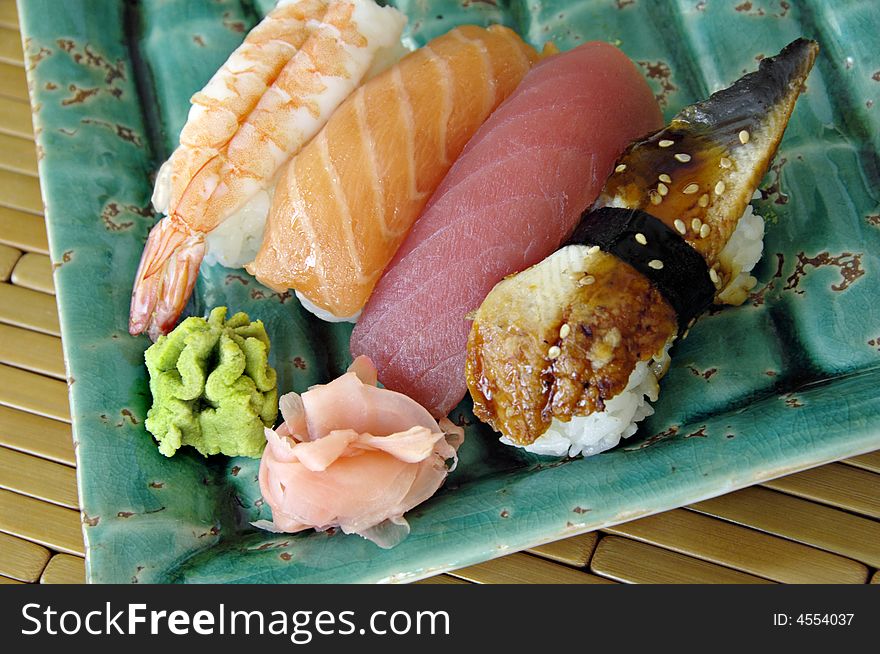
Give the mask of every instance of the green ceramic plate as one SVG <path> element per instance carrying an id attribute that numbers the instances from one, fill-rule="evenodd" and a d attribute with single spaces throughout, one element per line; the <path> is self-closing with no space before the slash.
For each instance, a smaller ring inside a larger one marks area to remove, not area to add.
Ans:
<path id="1" fill-rule="evenodd" d="M 248 525 L 269 515 L 259 498 L 256 461 L 182 454 L 163 458 L 142 425 L 150 400 L 142 359 L 147 340 L 126 334 L 130 286 L 146 234 L 156 218 L 150 208 L 151 176 L 171 150 L 187 113 L 189 100 L 271 4 L 271 0 L 65 0 L 20 0 L 51 248 L 68 367 L 89 580 L 97 582 L 365 582 L 410 580 L 722 493 L 773 477 L 880 447 L 880 293 L 880 157 L 880 50 L 872 46 L 880 29 L 880 9 L 873 0 L 846 3 L 724 0 L 446 1 L 405 0 L 395 3 L 411 17 L 406 37 L 417 45 L 457 24 L 503 22 L 537 45 L 552 37 L 563 50 L 591 38 L 613 41 L 642 67 L 668 115 L 730 82 L 801 34 L 820 40 L 822 51 L 756 206 L 768 221 L 765 256 L 757 271 L 759 285 L 745 306 L 710 313 L 677 348 L 654 415 L 632 439 L 614 451 L 584 461 L 541 460 L 502 446 L 474 420 L 465 401 L 453 415 L 468 431 L 459 467 L 440 494 L 411 513 L 412 535 L 398 547 L 385 552 L 359 537 L 336 534 L 271 535 Z M 272 356 L 282 391 L 301 390 L 339 374 L 346 366 L 349 328 L 323 324 L 302 311 L 292 295 L 271 293 L 241 271 L 204 267 L 189 313 L 200 314 L 221 303 L 263 320 L 273 338 Z"/>

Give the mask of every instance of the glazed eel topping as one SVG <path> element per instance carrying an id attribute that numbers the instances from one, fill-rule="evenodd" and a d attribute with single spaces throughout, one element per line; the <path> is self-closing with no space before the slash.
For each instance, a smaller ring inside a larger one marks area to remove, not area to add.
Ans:
<path id="1" fill-rule="evenodd" d="M 466 376 L 476 415 L 515 444 L 527 446 L 542 436 L 553 423 L 604 411 L 606 403 L 625 390 L 638 363 L 665 360 L 669 346 L 711 303 L 742 304 L 755 280 L 748 273 L 760 257 L 764 223 L 750 212 L 749 202 L 773 157 L 818 51 L 816 42 L 799 38 L 774 57 L 762 60 L 759 69 L 702 102 L 686 107 L 663 129 L 633 144 L 622 154 L 593 211 L 587 211 L 568 244 L 537 265 L 498 283 L 477 311 L 469 337 Z"/>

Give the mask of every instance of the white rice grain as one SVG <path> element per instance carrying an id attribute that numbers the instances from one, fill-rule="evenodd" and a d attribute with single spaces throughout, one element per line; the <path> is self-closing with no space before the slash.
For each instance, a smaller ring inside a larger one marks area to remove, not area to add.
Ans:
<path id="1" fill-rule="evenodd" d="M 765 226 L 762 216 L 755 213 L 751 205 L 747 206 L 728 242 L 719 254 L 719 261 L 723 269 L 730 272 L 730 280 L 716 296 L 716 302 L 734 305 L 742 304 L 748 296 L 748 292 L 754 287 L 757 281 L 750 273 L 761 258 L 763 251 L 763 241 Z"/>
<path id="2" fill-rule="evenodd" d="M 654 409 L 647 401 L 655 402 L 659 395 L 659 381 L 668 367 L 670 359 L 668 352 L 675 338 L 674 336 L 658 354 L 648 361 L 641 361 L 637 363 L 624 390 L 613 398 L 605 402 L 605 410 L 584 416 L 576 416 L 566 423 L 555 418 L 546 432 L 531 444 L 522 448 L 535 454 L 551 456 L 591 456 L 615 447 L 621 439 L 631 437 L 637 430 L 637 423 L 654 413 Z M 501 442 L 510 445 L 517 445 L 503 436 Z"/>
<path id="3" fill-rule="evenodd" d="M 338 317 L 326 310 L 316 305 L 309 300 L 296 289 L 295 294 L 304 309 L 310 312 L 320 319 L 331 323 L 345 322 L 356 323 L 362 312 L 361 309 L 351 316 L 343 317 Z"/>
<path id="4" fill-rule="evenodd" d="M 236 212 L 207 234 L 207 251 L 204 261 L 208 264 L 218 263 L 229 268 L 240 268 L 254 260 L 261 246 L 266 222 L 271 202 L 273 186 L 268 189 L 259 191 L 252 197 Z"/>

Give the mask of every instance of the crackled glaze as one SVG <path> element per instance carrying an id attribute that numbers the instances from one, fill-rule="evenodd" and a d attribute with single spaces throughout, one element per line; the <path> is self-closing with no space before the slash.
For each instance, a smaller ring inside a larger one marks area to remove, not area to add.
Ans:
<path id="1" fill-rule="evenodd" d="M 148 340 L 127 335 L 129 291 L 144 239 L 155 218 L 149 203 L 153 173 L 175 145 L 192 93 L 200 88 L 272 2 L 205 1 L 31 0 L 21 5 L 41 175 L 68 368 L 89 579 L 98 582 L 244 582 L 407 581 L 547 541 L 688 503 L 739 487 L 880 446 L 880 315 L 876 288 L 880 265 L 880 185 L 876 165 L 880 140 L 880 53 L 865 46 L 880 29 L 880 13 L 874 3 L 683 0 L 494 1 L 402 0 L 394 3 L 411 17 L 405 39 L 415 46 L 459 23 L 504 22 L 538 47 L 551 38 L 562 50 L 594 38 L 619 45 L 643 70 L 668 116 L 756 67 L 757 60 L 802 35 L 818 39 L 823 50 L 755 207 L 768 221 L 765 256 L 755 272 L 759 283 L 743 307 L 711 311 L 676 348 L 655 415 L 621 448 L 587 460 L 544 460 L 501 445 L 463 403 L 451 416 L 468 431 L 459 466 L 439 495 L 409 514 L 413 533 L 399 547 L 386 552 L 361 539 L 337 533 L 278 535 L 253 530 L 247 523 L 269 515 L 259 496 L 256 461 L 181 453 L 169 460 L 162 457 L 142 424 L 150 401 L 143 355 Z M 282 391 L 300 390 L 338 375 L 346 367 L 350 326 L 323 324 L 301 310 L 294 296 L 265 289 L 244 272 L 205 266 L 188 313 L 205 314 L 212 306 L 225 305 L 263 320 L 272 338 L 272 359 Z"/>

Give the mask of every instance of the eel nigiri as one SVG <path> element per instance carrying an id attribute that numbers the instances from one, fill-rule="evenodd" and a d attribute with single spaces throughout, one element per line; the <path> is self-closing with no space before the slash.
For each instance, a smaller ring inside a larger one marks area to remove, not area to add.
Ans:
<path id="1" fill-rule="evenodd" d="M 620 50 L 606 43 L 592 42 L 542 61 L 531 70 L 511 97 L 483 124 L 445 178 L 376 287 L 351 337 L 352 355 L 367 354 L 377 365 L 383 385 L 410 395 L 437 416 L 446 415 L 467 392 L 464 369 L 469 323 L 466 319 L 501 278 L 533 265 L 557 249 L 571 233 L 585 208 L 592 205 L 623 149 L 634 139 L 659 129 L 664 121 L 652 91 L 636 67 Z"/>
<path id="2" fill-rule="evenodd" d="M 372 0 L 282 0 L 251 32 L 200 92 L 196 93 L 178 146 L 159 171 L 152 201 L 164 216 L 150 232 L 135 279 L 131 302 L 129 332 L 134 335 L 147 330 L 154 340 L 174 326 L 193 289 L 201 262 L 208 248 L 223 265 L 241 266 L 253 257 L 265 217 L 268 212 L 272 185 L 280 168 L 318 131 L 333 111 L 388 52 L 401 50 L 399 38 L 406 20 L 398 10 L 379 6 Z M 222 231 L 227 238 L 210 238 Z"/>
<path id="3" fill-rule="evenodd" d="M 763 221 L 752 213 L 749 202 L 776 151 L 796 101 L 819 50 L 815 42 L 799 38 L 775 57 L 762 60 L 759 69 L 702 102 L 683 109 L 666 128 L 631 145 L 617 164 L 597 203 L 602 208 L 584 215 L 568 244 L 540 263 L 497 284 L 477 311 L 468 340 L 466 375 L 476 415 L 502 434 L 502 441 L 542 454 L 561 455 L 593 454 L 608 449 L 636 431 L 635 423 L 654 412 L 644 398 L 658 399 L 658 380 L 668 366 L 670 346 L 712 302 L 741 304 L 754 280 L 748 273 L 762 255 Z"/>
<path id="4" fill-rule="evenodd" d="M 379 278 L 430 197 L 477 128 L 515 88 L 537 58 L 537 52 L 506 27 L 461 26 L 403 58 L 398 64 L 363 85 L 342 104 L 315 139 L 289 164 L 277 186 L 260 253 L 246 269 L 267 285 L 280 290 L 294 288 L 303 305 L 325 319 L 350 320 L 359 313 Z"/>

